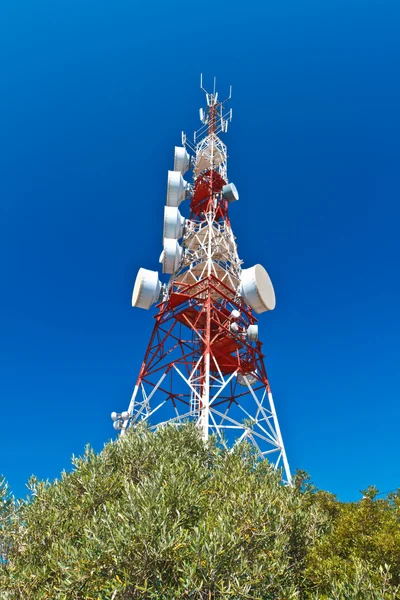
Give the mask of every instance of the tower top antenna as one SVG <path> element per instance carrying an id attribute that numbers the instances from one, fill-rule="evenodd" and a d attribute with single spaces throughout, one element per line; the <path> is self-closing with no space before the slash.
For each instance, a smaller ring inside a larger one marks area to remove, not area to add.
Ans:
<path id="1" fill-rule="evenodd" d="M 213 92 L 211 93 L 207 91 L 203 85 L 203 75 L 201 72 L 200 77 L 200 87 L 202 91 L 206 94 L 207 104 L 208 106 L 220 104 L 223 105 L 231 99 L 232 95 L 232 84 L 230 87 L 229 95 L 226 99 L 221 102 L 218 102 L 218 94 L 216 91 L 216 77 L 213 78 Z"/>
<path id="2" fill-rule="evenodd" d="M 203 125 L 200 129 L 194 132 L 194 143 L 204 136 L 213 133 L 217 135 L 221 132 L 226 133 L 228 129 L 228 124 L 232 119 L 232 109 L 225 112 L 225 104 L 232 98 L 232 86 L 230 86 L 229 96 L 222 101 L 218 100 L 218 93 L 216 90 L 216 76 L 213 80 L 213 91 L 211 92 L 207 91 L 203 84 L 203 75 L 200 73 L 200 88 L 205 93 L 207 106 L 205 110 L 201 107 L 200 112 L 200 119 Z"/>

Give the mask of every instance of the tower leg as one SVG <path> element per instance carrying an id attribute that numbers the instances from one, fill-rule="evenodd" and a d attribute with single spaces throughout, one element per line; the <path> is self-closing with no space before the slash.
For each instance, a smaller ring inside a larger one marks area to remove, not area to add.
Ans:
<path id="1" fill-rule="evenodd" d="M 282 458 L 283 463 L 287 481 L 289 485 L 292 485 L 292 479 L 288 461 L 285 448 L 283 442 L 283 440 L 278 419 L 273 398 L 272 392 L 268 391 L 268 397 L 270 408 L 273 418 L 275 429 L 280 446 L 281 446 Z"/>

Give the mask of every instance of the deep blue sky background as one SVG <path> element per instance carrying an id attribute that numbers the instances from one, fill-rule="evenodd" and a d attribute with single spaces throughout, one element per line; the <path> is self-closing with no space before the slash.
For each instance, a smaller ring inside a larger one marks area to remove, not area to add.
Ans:
<path id="1" fill-rule="evenodd" d="M 215 3 L 55 0 L 5 1 L 0 6 L 0 263 L 1 267 L 0 328 L 1 469 L 17 495 L 25 495 L 25 481 L 33 473 L 42 478 L 55 478 L 89 442 L 99 449 L 113 434 L 109 412 L 126 409 L 152 326 L 152 313 L 130 308 L 132 286 L 139 266 L 158 269 L 167 169 L 173 167 L 173 146 L 180 143 L 180 132 L 199 128 L 198 111 L 204 100 L 197 84 L 201 70 L 210 84 L 215 74 L 222 96 L 232 83 L 234 119 L 226 139 L 230 155 L 229 172 L 242 197 L 230 213 L 245 267 L 260 261 L 268 270 L 276 288 L 278 309 L 259 318 L 270 378 L 291 467 L 308 469 L 315 483 L 347 500 L 360 498 L 359 490 L 373 483 L 383 491 L 399 487 L 399 326 L 400 50 L 400 2 L 393 0 L 283 0 Z"/>

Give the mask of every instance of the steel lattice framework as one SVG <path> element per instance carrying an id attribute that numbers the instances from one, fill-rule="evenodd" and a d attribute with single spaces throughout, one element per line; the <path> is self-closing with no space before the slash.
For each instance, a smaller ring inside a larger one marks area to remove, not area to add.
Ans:
<path id="1" fill-rule="evenodd" d="M 257 336 L 249 336 L 249 331 L 257 330 L 254 312 L 241 293 L 242 262 L 239 257 L 228 213 L 229 201 L 222 192 L 228 184 L 227 169 L 227 148 L 217 135 L 226 130 L 233 111 L 224 114 L 224 102 L 219 102 L 214 83 L 214 93 L 206 92 L 207 110 L 201 113 L 203 127 L 194 135 L 194 145 L 183 136 L 184 147 L 192 156 L 193 183 L 190 187 L 190 217 L 185 222 L 180 260 L 170 277 L 168 284 L 162 286 L 158 301 L 154 327 L 127 411 L 120 414 L 113 413 L 113 418 L 121 434 L 141 421 L 149 421 L 150 427 L 155 428 L 167 422 L 179 424 L 188 419 L 196 421 L 205 441 L 211 433 L 216 435 L 226 447 L 248 440 L 253 444 L 262 458 L 266 458 L 278 468 L 283 468 L 283 479 L 291 485 L 291 475 L 264 361 L 262 345 Z"/>

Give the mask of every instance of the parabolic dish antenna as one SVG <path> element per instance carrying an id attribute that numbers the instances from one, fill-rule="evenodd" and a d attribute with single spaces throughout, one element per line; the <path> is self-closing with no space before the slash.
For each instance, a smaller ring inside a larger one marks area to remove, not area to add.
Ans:
<path id="1" fill-rule="evenodd" d="M 159 280 L 158 273 L 155 271 L 148 270 L 143 268 L 140 268 L 135 281 L 132 297 L 132 306 L 145 309 L 149 309 L 152 304 L 157 301 L 161 290 L 161 284 Z"/>
<path id="2" fill-rule="evenodd" d="M 177 171 L 168 171 L 167 198 L 166 202 L 167 206 L 178 207 L 181 202 L 187 198 L 189 191 L 189 186 L 188 182 L 183 179 L 181 172 Z"/>
<path id="3" fill-rule="evenodd" d="M 273 286 L 267 271 L 259 264 L 258 264 L 250 268 L 242 270 L 241 277 L 241 282 L 239 290 L 240 293 L 246 302 L 258 314 L 275 308 L 276 302 L 275 294 Z"/>
<path id="4" fill-rule="evenodd" d="M 176 207 L 166 206 L 164 209 L 164 225 L 163 236 L 164 238 L 179 239 L 183 234 L 186 219 L 181 215 L 179 209 Z"/>
<path id="5" fill-rule="evenodd" d="M 184 175 L 190 168 L 191 159 L 185 147 L 179 147 L 175 146 L 174 159 L 174 171 L 179 171 Z"/>
<path id="6" fill-rule="evenodd" d="M 160 258 L 162 263 L 162 267 L 163 273 L 167 274 L 171 274 L 175 272 L 181 262 L 183 250 L 182 248 L 176 239 L 164 238 L 164 248 Z"/>
<path id="7" fill-rule="evenodd" d="M 236 186 L 232 183 L 225 185 L 222 189 L 222 193 L 225 199 L 230 203 L 239 200 L 239 195 Z"/>
<path id="8" fill-rule="evenodd" d="M 254 342 L 258 341 L 258 325 L 252 324 L 253 325 L 249 325 L 247 329 L 247 338 L 249 342 Z"/>
<path id="9" fill-rule="evenodd" d="M 240 385 L 247 387 L 247 385 L 246 378 L 250 386 L 255 384 L 257 380 L 257 377 L 252 373 L 248 373 L 244 375 L 243 375 L 239 373 L 237 376 L 237 380 Z"/>

